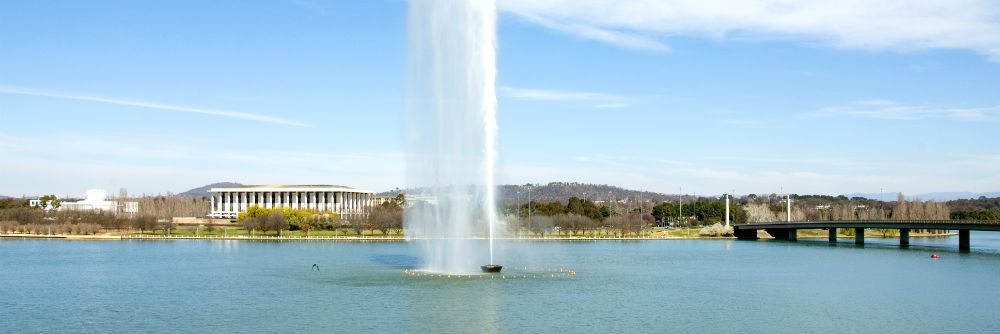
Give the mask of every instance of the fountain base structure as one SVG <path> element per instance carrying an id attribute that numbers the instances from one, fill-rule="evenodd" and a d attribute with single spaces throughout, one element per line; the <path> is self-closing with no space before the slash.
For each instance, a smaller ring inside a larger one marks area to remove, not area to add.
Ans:
<path id="1" fill-rule="evenodd" d="M 481 270 L 486 273 L 494 273 L 499 272 L 502 270 L 503 266 L 494 264 L 489 264 L 481 266 Z"/>

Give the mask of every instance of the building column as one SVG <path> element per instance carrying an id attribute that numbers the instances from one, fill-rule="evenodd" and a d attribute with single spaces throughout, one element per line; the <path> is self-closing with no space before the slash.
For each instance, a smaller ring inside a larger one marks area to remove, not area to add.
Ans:
<path id="1" fill-rule="evenodd" d="M 212 193 L 210 199 L 210 208 L 211 208 L 210 212 L 209 217 L 213 217 L 215 213 L 216 210 L 215 205 L 215 195 L 216 194 Z"/>
<path id="2" fill-rule="evenodd" d="M 910 231 L 910 229 L 906 228 L 901 228 L 899 231 L 899 244 L 901 247 L 905 247 L 909 246 L 910 236 L 909 237 Z"/>
<path id="3" fill-rule="evenodd" d="M 832 227 L 828 229 L 828 239 L 829 243 L 836 243 L 837 241 L 837 228 L 833 227 Z"/>
<path id="4" fill-rule="evenodd" d="M 959 235 L 959 249 L 963 251 L 967 251 L 970 250 L 970 230 L 966 229 L 960 229 L 959 231 L 958 229 Z"/>
<path id="5" fill-rule="evenodd" d="M 326 211 L 326 202 L 327 204 L 326 196 L 326 192 L 321 192 L 317 193 L 320 198 L 319 203 L 319 207 L 318 212 L 322 212 Z"/>
<path id="6" fill-rule="evenodd" d="M 855 244 L 859 245 L 863 245 L 864 243 L 865 228 L 855 228 Z"/>
<path id="7" fill-rule="evenodd" d="M 335 213 L 339 214 L 343 213 L 341 208 L 343 199 L 342 200 L 342 196 L 340 192 L 335 192 L 333 193 L 334 199 L 334 209 Z"/>

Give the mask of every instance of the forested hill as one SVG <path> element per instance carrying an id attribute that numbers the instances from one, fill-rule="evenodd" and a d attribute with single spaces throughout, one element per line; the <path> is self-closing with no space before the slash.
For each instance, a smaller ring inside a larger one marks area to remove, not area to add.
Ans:
<path id="1" fill-rule="evenodd" d="M 628 198 L 633 199 L 640 197 L 644 200 L 661 201 L 676 200 L 676 195 L 671 195 L 646 191 L 641 191 L 626 189 L 620 187 L 602 184 L 593 184 L 558 182 L 554 182 L 542 185 L 500 185 L 501 200 L 517 200 L 519 191 L 521 200 L 526 200 L 530 189 L 532 200 L 551 201 L 566 201 L 572 197 L 586 198 L 592 200 L 619 200 Z"/>
<path id="2" fill-rule="evenodd" d="M 651 200 L 655 202 L 676 200 L 676 195 L 626 189 L 617 186 L 563 182 L 554 182 L 546 184 L 504 185 L 499 186 L 499 196 L 502 201 L 517 201 L 519 196 L 521 201 L 527 201 L 529 190 L 533 201 L 566 201 L 572 197 L 584 198 L 596 201 L 631 199 L 640 197 L 644 200 Z M 390 196 L 406 191 L 399 189 L 379 193 L 380 196 Z"/>
<path id="3" fill-rule="evenodd" d="M 197 198 L 204 197 L 209 197 L 209 189 L 214 188 L 239 187 L 244 185 L 239 183 L 229 182 L 219 182 L 192 189 L 179 194 L 177 195 L 180 196 Z"/>

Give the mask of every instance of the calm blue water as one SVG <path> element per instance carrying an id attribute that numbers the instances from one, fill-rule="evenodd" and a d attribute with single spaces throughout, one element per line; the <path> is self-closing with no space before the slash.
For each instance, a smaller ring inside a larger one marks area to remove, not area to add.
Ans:
<path id="1" fill-rule="evenodd" d="M 794 243 L 771 241 L 514 242 L 503 245 L 504 265 L 549 269 L 568 268 L 578 271 L 576 276 L 559 278 L 497 279 L 452 279 L 403 276 L 403 270 L 419 262 L 407 243 L 193 241 L 139 241 L 103 242 L 0 239 L 0 331 L 5 332 L 550 332 L 835 332 L 1000 332 L 1000 233 L 973 232 L 972 253 L 958 253 L 956 238 L 914 239 L 912 248 L 900 251 L 893 240 L 868 239 L 870 244 L 860 249 L 847 241 L 831 247 L 823 240 Z M 941 259 L 930 260 L 931 253 L 941 254 Z M 322 270 L 310 270 L 315 262 Z"/>

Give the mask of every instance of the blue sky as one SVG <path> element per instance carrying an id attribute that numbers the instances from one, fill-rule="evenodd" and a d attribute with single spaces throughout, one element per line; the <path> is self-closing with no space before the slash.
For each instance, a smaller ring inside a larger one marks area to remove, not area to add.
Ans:
<path id="1" fill-rule="evenodd" d="M 500 0 L 498 67 L 501 183 L 568 181 L 611 184 L 654 191 L 708 194 L 779 192 L 836 194 L 858 192 L 1000 191 L 1000 93 L 1000 5 L 985 1 L 895 2 L 875 5 L 852 0 L 833 6 L 824 1 L 760 1 L 735 5 L 724 1 L 618 1 Z M 249 184 L 344 184 L 378 191 L 404 186 L 404 109 L 406 44 L 406 1 L 179 1 L 7 2 L 0 10 L 0 195 L 53 193 L 80 196 L 87 188 L 129 189 L 130 193 L 178 192 L 212 182 L 233 181 Z"/>

